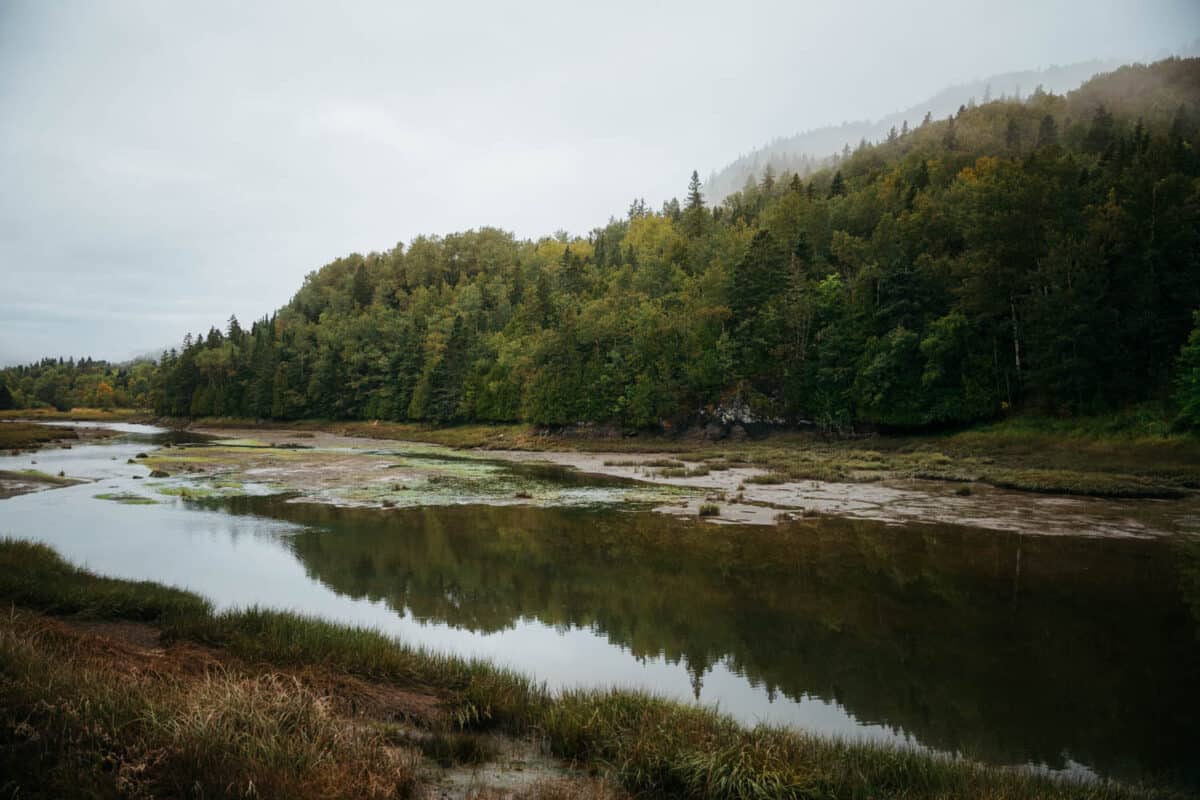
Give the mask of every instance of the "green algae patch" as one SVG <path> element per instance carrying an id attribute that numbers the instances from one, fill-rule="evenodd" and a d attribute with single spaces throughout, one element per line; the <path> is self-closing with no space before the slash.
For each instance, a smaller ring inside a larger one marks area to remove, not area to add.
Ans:
<path id="1" fill-rule="evenodd" d="M 219 496 L 219 492 L 204 487 L 184 486 L 173 486 L 156 489 L 160 495 L 171 497 L 178 497 L 188 499 L 204 499 Z"/>
<path id="2" fill-rule="evenodd" d="M 269 448 L 273 446 L 267 442 L 258 439 L 250 438 L 236 438 L 234 439 L 222 439 L 211 447 L 230 448 Z"/>
<path id="3" fill-rule="evenodd" d="M 224 498 L 239 496 L 246 494 L 246 489 L 244 484 L 238 481 L 224 480 L 213 480 L 209 481 L 199 478 L 186 485 L 162 486 L 157 489 L 158 494 L 163 496 L 197 500 L 201 499 Z"/>
<path id="4" fill-rule="evenodd" d="M 96 499 L 111 501 L 120 503 L 124 505 L 150 505 L 157 504 L 158 500 L 131 493 L 102 493 L 92 496 Z"/>

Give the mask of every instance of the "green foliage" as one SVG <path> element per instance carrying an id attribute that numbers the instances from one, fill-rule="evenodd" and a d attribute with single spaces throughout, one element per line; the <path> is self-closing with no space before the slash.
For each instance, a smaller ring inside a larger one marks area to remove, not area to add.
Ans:
<path id="1" fill-rule="evenodd" d="M 165 354 L 150 393 L 160 414 L 296 418 L 519 422 L 551 426 L 600 421 L 628 428 L 674 427 L 707 408 L 743 401 L 764 417 L 811 421 L 831 432 L 865 425 L 911 428 L 966 424 L 1021 410 L 1059 417 L 1102 413 L 1165 397 L 1186 378 L 1187 361 L 1176 362 L 1200 303 L 1200 90 L 1200 59 L 1170 59 L 1099 76 L 1064 98 L 1038 91 L 1026 99 L 988 102 L 842 153 L 831 168 L 805 176 L 765 174 L 710 210 L 693 172 L 685 202 L 667 201 L 659 214 L 635 200 L 627 216 L 573 239 L 564 234 L 526 242 L 492 228 L 418 239 L 383 253 L 352 254 L 310 274 L 293 300 L 269 319 L 185 339 L 182 349 Z M 6 380 L 18 404 L 73 402 L 54 368 Z M 1192 425 L 1197 412 L 1184 410 L 1180 424 Z"/>
<path id="2" fill-rule="evenodd" d="M 1175 398 L 1180 410 L 1176 422 L 1182 427 L 1194 430 L 1200 430 L 1200 310 L 1195 315 L 1196 323 L 1179 355 Z"/>
<path id="3" fill-rule="evenodd" d="M 50 409 L 65 411 L 78 407 L 108 410 L 116 408 L 150 408 L 153 403 L 153 385 L 157 372 L 156 364 L 148 360 L 119 365 L 85 358 L 80 360 L 47 358 L 33 364 L 0 369 L 0 411 L 14 409 Z"/>

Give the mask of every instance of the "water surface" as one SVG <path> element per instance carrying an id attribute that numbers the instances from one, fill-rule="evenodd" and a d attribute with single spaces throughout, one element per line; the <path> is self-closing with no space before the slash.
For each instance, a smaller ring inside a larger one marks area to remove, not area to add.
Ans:
<path id="1" fill-rule="evenodd" d="M 769 721 L 832 735 L 913 744 L 1001 764 L 1027 765 L 1124 778 L 1160 775 L 1200 788 L 1193 750 L 1200 728 L 1200 549 L 1194 539 L 1138 540 L 1030 536 L 935 525 L 891 526 L 822 516 L 778 527 L 716 526 L 603 504 L 552 508 L 471 505 L 378 510 L 290 502 L 287 496 L 262 494 L 192 502 L 158 493 L 188 480 L 134 480 L 148 470 L 126 461 L 162 440 L 161 430 L 128 425 L 121 440 L 0 459 L 0 469 L 32 468 L 93 479 L 97 482 L 0 501 L 0 533 L 47 541 L 69 559 L 106 574 L 159 581 L 197 590 L 224 608 L 256 603 L 379 628 L 408 641 L 500 661 L 556 686 L 621 684 L 714 704 L 748 722 Z M 134 491 L 159 503 L 129 507 L 94 495 Z"/>

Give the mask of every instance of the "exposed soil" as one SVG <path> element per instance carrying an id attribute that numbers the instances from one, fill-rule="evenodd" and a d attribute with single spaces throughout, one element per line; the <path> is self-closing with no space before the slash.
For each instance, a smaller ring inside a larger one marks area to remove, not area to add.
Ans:
<path id="1" fill-rule="evenodd" d="M 627 465 L 629 461 L 649 462 L 662 459 L 662 454 L 622 454 L 617 465 L 610 454 L 556 452 L 492 451 L 487 455 L 516 461 L 539 461 L 572 467 L 586 473 L 629 478 L 705 490 L 705 495 L 678 504 L 661 506 L 658 511 L 680 515 L 697 515 L 702 502 L 717 502 L 721 508 L 719 516 L 706 518 L 713 523 L 772 524 L 782 517 L 810 514 L 826 514 L 901 524 L 908 522 L 935 522 L 1033 534 L 1147 537 L 1182 532 L 1200 532 L 1200 503 L 1194 497 L 1180 500 L 1111 500 L 1095 498 L 1050 496 L 997 489 L 983 484 L 971 484 L 969 494 L 961 494 L 963 483 L 926 480 L 889 480 L 867 483 L 833 482 L 803 480 L 774 484 L 758 484 L 747 481 L 768 471 L 752 467 L 737 467 L 694 477 L 667 477 L 656 467 Z M 693 467 L 701 462 L 688 462 L 686 453 L 675 458 Z"/>
<path id="2" fill-rule="evenodd" d="M 411 447 L 430 454 L 465 455 L 524 464 L 551 464 L 589 474 L 622 478 L 657 486 L 693 490 L 656 506 L 661 513 L 697 516 L 702 503 L 717 503 L 720 514 L 705 519 L 713 523 L 774 524 L 778 519 L 813 514 L 827 514 L 892 523 L 935 522 L 1040 535 L 1073 535 L 1119 537 L 1149 537 L 1185 532 L 1200 533 L 1200 498 L 1192 496 L 1176 500 L 1121 500 L 1043 495 L 999 489 L 975 482 L 965 492 L 961 483 L 927 480 L 885 480 L 873 482 L 834 482 L 799 480 L 775 484 L 757 484 L 748 480 L 767 473 L 764 469 L 741 466 L 692 477 L 669 477 L 647 462 L 663 459 L 663 454 L 622 453 L 618 460 L 611 454 L 579 452 L 534 452 L 518 450 L 457 451 L 433 445 L 391 441 L 393 449 Z M 388 446 L 378 440 L 307 431 L 221 429 L 200 431 L 248 443 L 245 447 L 202 448 L 156 452 L 187 472 L 269 483 L 305 494 L 305 500 L 384 506 L 386 502 L 366 489 L 415 486 L 429 477 L 421 464 L 397 465 L 395 457 L 379 452 Z M 701 465 L 684 453 L 675 458 L 693 467 Z M 541 502 L 538 498 L 525 499 L 517 495 L 503 502 Z"/>

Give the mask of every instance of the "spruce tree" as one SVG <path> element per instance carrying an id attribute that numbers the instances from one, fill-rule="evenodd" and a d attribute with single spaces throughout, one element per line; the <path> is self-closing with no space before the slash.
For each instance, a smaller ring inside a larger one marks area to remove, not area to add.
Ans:
<path id="1" fill-rule="evenodd" d="M 842 196 L 846 194 L 845 182 L 841 170 L 835 172 L 831 182 L 828 195 L 830 198 Z"/>
<path id="2" fill-rule="evenodd" d="M 701 189 L 702 185 L 698 177 L 698 172 L 694 170 L 689 183 L 686 205 L 683 217 L 684 228 L 688 235 L 694 238 L 698 238 L 704 234 L 706 228 L 707 214 Z"/>

